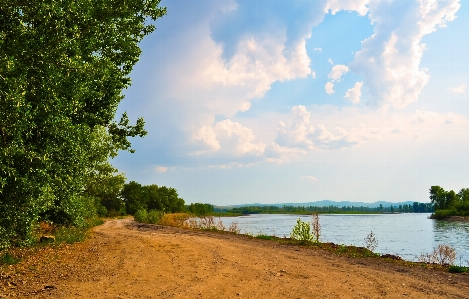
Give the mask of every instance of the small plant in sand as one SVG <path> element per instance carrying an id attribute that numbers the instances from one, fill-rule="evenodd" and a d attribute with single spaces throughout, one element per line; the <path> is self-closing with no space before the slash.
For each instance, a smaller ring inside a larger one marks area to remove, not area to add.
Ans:
<path id="1" fill-rule="evenodd" d="M 321 226 L 319 220 L 319 215 L 318 213 L 314 213 L 313 215 L 312 213 L 312 220 L 311 224 L 312 228 L 312 233 L 315 239 L 316 244 L 318 245 L 319 243 L 319 238 L 321 234 Z"/>
<path id="2" fill-rule="evenodd" d="M 378 245 L 378 241 L 376 238 L 375 234 L 371 231 L 370 234 L 368 234 L 364 240 L 365 242 L 364 247 L 373 252 L 377 247 Z"/>
<path id="3" fill-rule="evenodd" d="M 309 222 L 304 222 L 300 219 L 298 219 L 296 225 L 294 226 L 290 235 L 292 239 L 299 241 L 301 243 L 305 244 L 309 244 L 313 241 L 314 237 L 312 233 L 311 232 L 311 227 Z"/>
<path id="4" fill-rule="evenodd" d="M 220 218 L 219 217 L 217 221 L 213 216 L 203 216 L 198 219 L 196 218 L 192 218 L 186 221 L 186 223 L 189 228 L 206 230 L 225 231 L 226 227 L 225 226 Z"/>
<path id="5" fill-rule="evenodd" d="M 228 228 L 228 231 L 232 233 L 238 234 L 242 231 L 241 230 L 238 225 L 238 221 L 233 221 Z"/>
<path id="6" fill-rule="evenodd" d="M 429 263 L 435 263 L 441 265 L 453 265 L 456 258 L 456 253 L 455 249 L 448 245 L 444 245 L 440 244 L 438 246 L 434 248 L 433 252 L 429 253 L 422 254 L 418 257 L 418 261 L 420 262 Z"/>

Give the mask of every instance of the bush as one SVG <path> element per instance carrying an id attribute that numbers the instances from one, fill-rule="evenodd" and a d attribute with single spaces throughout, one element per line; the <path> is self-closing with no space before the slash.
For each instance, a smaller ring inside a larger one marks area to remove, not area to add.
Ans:
<path id="1" fill-rule="evenodd" d="M 451 273 L 469 273 L 469 267 L 465 267 L 453 265 L 454 266 L 450 266 L 448 270 Z"/>
<path id="2" fill-rule="evenodd" d="M 134 220 L 138 222 L 145 223 L 147 223 L 148 219 L 148 213 L 146 209 L 141 209 L 136 212 L 135 212 L 134 216 Z"/>
<path id="3" fill-rule="evenodd" d="M 455 249 L 448 245 L 443 245 L 441 244 L 434 248 L 432 253 L 421 254 L 418 259 L 419 262 L 429 263 L 433 263 L 441 265 L 453 265 L 454 262 L 456 258 L 456 253 Z"/>
<path id="4" fill-rule="evenodd" d="M 148 213 L 147 223 L 156 224 L 158 223 L 163 216 L 165 214 L 161 211 L 153 210 L 150 210 Z"/>
<path id="5" fill-rule="evenodd" d="M 296 224 L 293 228 L 291 234 L 290 234 L 292 239 L 299 241 L 300 243 L 309 244 L 313 241 L 314 237 L 310 229 L 310 223 L 308 222 L 304 222 L 300 219 L 298 219 Z"/>
<path id="6" fill-rule="evenodd" d="M 15 257 L 8 252 L 4 252 L 0 257 L 0 265 L 10 265 L 15 264 L 20 262 L 20 259 Z"/>

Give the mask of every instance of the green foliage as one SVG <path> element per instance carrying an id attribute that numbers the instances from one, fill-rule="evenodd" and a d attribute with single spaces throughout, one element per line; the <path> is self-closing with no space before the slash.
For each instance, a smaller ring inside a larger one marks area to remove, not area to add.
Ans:
<path id="1" fill-rule="evenodd" d="M 27 245 L 34 242 L 34 229 L 39 220 L 83 227 L 85 219 L 96 212 L 95 195 L 84 191 L 89 184 L 93 173 L 100 172 L 97 168 L 119 149 L 132 151 L 127 137 L 144 136 L 143 119 L 138 119 L 135 126 L 129 125 L 129 118 L 124 114 L 119 122 L 113 122 L 119 102 L 123 99 L 122 90 L 130 85 L 129 75 L 141 52 L 137 44 L 156 28 L 147 19 L 155 20 L 166 13 L 166 9 L 158 7 L 159 0 L 131 0 L 123 2 L 110 0 L 96 1 L 81 0 L 71 1 L 34 1 L 4 0 L 0 7 L 0 249 L 15 245 Z M 109 136 L 106 146 L 95 152 L 96 146 L 99 141 L 94 133 L 97 127 L 102 128 L 103 134 Z M 101 205 L 106 207 L 106 201 Z"/>
<path id="2" fill-rule="evenodd" d="M 462 188 L 459 193 L 456 193 L 452 190 L 446 191 L 439 186 L 432 186 L 430 189 L 430 198 L 434 208 L 435 212 L 431 217 L 435 219 L 440 219 L 451 216 L 469 216 L 469 188 Z"/>
<path id="3" fill-rule="evenodd" d="M 66 243 L 70 244 L 72 243 L 81 242 L 85 240 L 88 228 L 84 227 L 69 226 L 67 227 L 63 227 L 59 228 L 54 236 L 55 236 L 55 242 L 58 243 Z"/>
<path id="4" fill-rule="evenodd" d="M 256 235 L 255 238 L 267 240 L 276 240 L 276 237 L 267 235 L 265 234 L 258 234 L 260 235 Z"/>
<path id="5" fill-rule="evenodd" d="M 121 195 L 126 208 L 127 213 L 133 215 L 140 210 L 157 210 L 170 213 L 175 213 L 184 211 L 184 200 L 178 196 L 176 189 L 172 188 L 168 188 L 164 186 L 160 187 L 153 185 L 144 186 L 134 181 L 132 181 L 124 185 Z"/>
<path id="6" fill-rule="evenodd" d="M 155 224 L 157 224 L 162 217 L 163 217 L 164 213 L 161 211 L 154 210 L 150 210 L 148 213 L 148 223 Z"/>
<path id="7" fill-rule="evenodd" d="M 469 273 L 469 267 L 459 266 L 453 265 L 448 268 L 448 271 L 451 273 Z"/>
<path id="8" fill-rule="evenodd" d="M 8 252 L 4 252 L 0 257 L 0 265 L 11 265 L 19 263 L 22 260 L 20 259 L 15 257 Z"/>
<path id="9" fill-rule="evenodd" d="M 148 219 L 148 211 L 145 209 L 141 209 L 134 213 L 134 220 L 138 222 L 145 223 L 147 223 Z"/>
<path id="10" fill-rule="evenodd" d="M 141 209 L 136 212 L 134 216 L 134 220 L 138 222 L 144 223 L 157 224 L 163 216 L 165 214 L 161 211 L 153 210 L 148 211 L 144 209 Z"/>
<path id="11" fill-rule="evenodd" d="M 212 204 L 196 203 L 191 203 L 189 207 L 188 208 L 191 213 L 199 217 L 200 216 L 204 216 L 212 213 L 214 209 L 214 207 Z"/>
<path id="12" fill-rule="evenodd" d="M 331 205 L 329 206 L 287 206 L 285 205 L 281 207 L 277 206 L 250 206 L 238 207 L 230 209 L 222 208 L 213 208 L 217 215 L 229 215 L 252 214 L 306 214 L 317 213 L 357 214 L 380 213 L 386 212 L 389 213 L 424 213 L 433 212 L 432 205 L 429 203 L 424 203 L 416 202 L 411 205 L 407 204 L 396 206 L 383 206 L 377 207 L 355 206 L 346 206 L 340 207 Z"/>
<path id="13" fill-rule="evenodd" d="M 67 243 L 69 244 L 79 242 L 83 242 L 86 238 L 88 230 L 93 227 L 103 224 L 102 220 L 96 217 L 89 217 L 85 222 L 83 226 L 65 226 L 59 227 L 57 231 L 54 234 L 55 239 L 55 243 Z"/>
<path id="14" fill-rule="evenodd" d="M 301 243 L 305 244 L 309 244 L 313 241 L 314 237 L 314 236 L 311 232 L 310 222 L 304 222 L 300 219 L 298 219 L 296 224 L 293 228 L 291 234 L 291 238 L 300 242 Z"/>

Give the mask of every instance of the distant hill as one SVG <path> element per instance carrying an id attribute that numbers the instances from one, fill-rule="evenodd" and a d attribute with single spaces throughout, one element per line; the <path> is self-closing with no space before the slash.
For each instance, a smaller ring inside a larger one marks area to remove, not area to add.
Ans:
<path id="1" fill-rule="evenodd" d="M 384 207 L 404 205 L 406 204 L 413 205 L 413 201 L 397 202 L 378 201 L 371 203 L 360 202 L 342 201 L 338 202 L 329 200 L 320 200 L 322 201 L 299 203 L 288 203 L 266 204 L 258 203 L 244 204 L 225 206 L 223 207 L 229 208 L 249 206 L 276 206 L 280 207 L 287 206 L 291 206 L 295 207 L 302 206 L 315 206 L 319 207 L 330 206 L 336 206 L 340 208 L 345 206 L 346 207 L 352 207 L 350 206 L 359 207 L 366 207 L 373 208 L 378 207 L 381 205 Z"/>

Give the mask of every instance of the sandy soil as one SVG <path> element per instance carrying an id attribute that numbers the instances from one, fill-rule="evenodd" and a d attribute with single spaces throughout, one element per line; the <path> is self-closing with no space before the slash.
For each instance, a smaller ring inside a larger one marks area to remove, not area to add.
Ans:
<path id="1" fill-rule="evenodd" d="M 376 258 L 359 259 L 339 256 L 320 249 L 280 244 L 273 241 L 254 239 L 239 235 L 139 224 L 129 219 L 108 221 L 104 225 L 94 228 L 92 237 L 83 243 L 63 246 L 58 249 L 44 249 L 21 263 L 0 271 L 0 298 L 18 297 L 25 298 L 296 298 L 469 298 L 469 275 L 452 274 L 415 265 L 411 266 Z"/>

